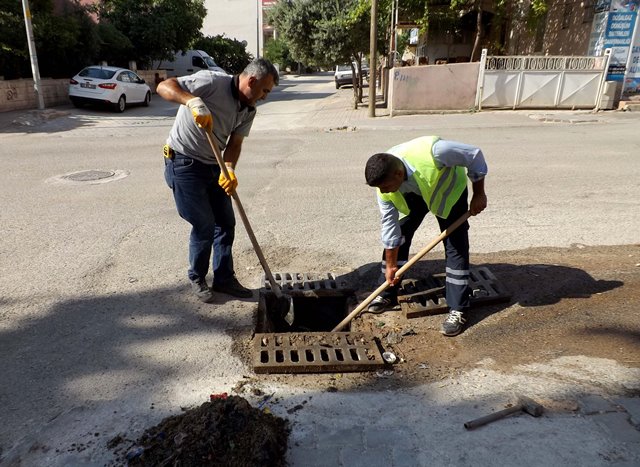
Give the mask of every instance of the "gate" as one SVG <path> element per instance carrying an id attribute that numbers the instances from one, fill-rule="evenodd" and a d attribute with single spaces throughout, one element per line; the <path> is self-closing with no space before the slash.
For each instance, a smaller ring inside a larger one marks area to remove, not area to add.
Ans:
<path id="1" fill-rule="evenodd" d="M 484 108 L 510 108 L 514 109 L 531 108 L 582 109 L 589 108 L 598 109 L 611 51 L 607 49 L 603 56 L 487 56 L 487 50 L 483 49 L 481 58 L 476 97 L 476 107 L 480 110 Z"/>

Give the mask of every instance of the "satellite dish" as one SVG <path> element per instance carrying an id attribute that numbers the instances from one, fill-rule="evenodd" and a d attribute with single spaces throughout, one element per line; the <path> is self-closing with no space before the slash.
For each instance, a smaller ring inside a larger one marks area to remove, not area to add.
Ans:
<path id="1" fill-rule="evenodd" d="M 242 40 L 241 43 L 244 47 L 246 47 L 248 43 L 247 42 L 246 40 Z"/>

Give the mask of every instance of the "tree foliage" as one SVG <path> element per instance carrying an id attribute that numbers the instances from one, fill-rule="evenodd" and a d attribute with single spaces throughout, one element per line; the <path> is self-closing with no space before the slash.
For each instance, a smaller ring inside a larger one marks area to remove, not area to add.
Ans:
<path id="1" fill-rule="evenodd" d="M 8 0 L 0 0 L 0 73 L 7 79 L 22 76 L 26 65 L 28 71 L 28 59 L 27 40 L 21 6 L 20 2 Z"/>
<path id="2" fill-rule="evenodd" d="M 253 60 L 253 56 L 247 52 L 245 44 L 237 40 L 224 37 L 224 35 L 208 36 L 200 36 L 192 43 L 190 48 L 195 49 L 202 50 L 208 53 L 221 68 L 232 74 L 238 74 Z"/>
<path id="3" fill-rule="evenodd" d="M 129 39 L 135 51 L 135 56 L 130 58 L 137 60 L 141 64 L 148 64 L 154 60 L 170 59 L 174 51 L 181 50 L 187 50 L 189 46 L 199 35 L 206 12 L 203 0 L 102 0 L 97 9 L 101 23 L 111 24 L 116 29 Z"/>
<path id="4" fill-rule="evenodd" d="M 72 75 L 96 54 L 99 46 L 95 25 L 89 17 L 85 8 L 74 2 L 63 4 L 61 13 L 55 15 L 52 0 L 31 0 L 30 5 L 32 16 L 32 26 L 41 76 L 58 78 Z M 21 1 L 0 0 L 0 69 L 6 79 L 25 77 L 31 76 L 27 38 Z"/>
<path id="5" fill-rule="evenodd" d="M 282 42 L 288 46 L 290 55 L 293 60 L 309 65 L 332 66 L 338 63 L 349 63 L 369 51 L 370 33 L 370 0 L 284 0 L 279 2 L 269 12 L 269 22 L 274 25 L 280 36 Z M 384 51 L 386 46 L 385 35 L 388 15 L 381 14 L 378 19 L 380 23 L 378 48 Z"/>
<path id="6" fill-rule="evenodd" d="M 280 68 L 284 70 L 289 69 L 294 69 L 296 65 L 295 61 L 291 56 L 287 42 L 280 38 L 275 39 L 271 39 L 266 42 L 264 46 L 264 57 L 273 63 L 278 64 Z"/>
<path id="7" fill-rule="evenodd" d="M 78 72 L 82 67 L 104 61 L 112 65 L 128 67 L 129 61 L 135 60 L 140 68 L 148 65 L 154 60 L 172 59 L 174 51 L 188 49 L 195 45 L 211 54 L 221 67 L 230 72 L 240 72 L 252 58 L 242 43 L 222 36 L 203 37 L 200 31 L 206 12 L 203 0 L 102 0 L 90 6 L 82 6 L 78 0 L 63 0 L 55 10 L 53 0 L 30 0 L 33 28 L 41 77 L 68 77 Z M 28 47 L 21 1 L 12 0 L 0 0 L 0 71 L 6 79 L 26 77 L 31 75 Z"/>

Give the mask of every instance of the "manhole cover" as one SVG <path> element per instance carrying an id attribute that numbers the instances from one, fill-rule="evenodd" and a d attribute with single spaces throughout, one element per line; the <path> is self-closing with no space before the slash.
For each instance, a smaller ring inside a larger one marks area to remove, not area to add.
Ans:
<path id="1" fill-rule="evenodd" d="M 112 171 L 98 170 L 87 170 L 73 173 L 68 175 L 64 175 L 63 178 L 69 180 L 78 182 L 82 182 L 102 180 L 108 178 L 115 176 L 116 172 Z"/>
<path id="2" fill-rule="evenodd" d="M 120 170 L 112 170 L 90 169 L 91 170 L 86 170 L 69 173 L 52 177 L 46 180 L 47 183 L 58 184 L 84 185 L 89 184 L 102 184 L 122 179 L 129 175 L 128 171 Z"/>

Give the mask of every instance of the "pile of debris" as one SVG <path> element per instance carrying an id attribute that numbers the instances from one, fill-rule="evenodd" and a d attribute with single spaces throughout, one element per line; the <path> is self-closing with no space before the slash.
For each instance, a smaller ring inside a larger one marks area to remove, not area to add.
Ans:
<path id="1" fill-rule="evenodd" d="M 239 396 L 219 397 L 212 396 L 211 401 L 181 414 L 166 418 L 159 424 L 147 430 L 124 454 L 121 460 L 131 466 L 223 466 L 227 467 L 256 465 L 280 467 L 287 465 L 285 460 L 289 430 L 287 421 L 250 405 L 248 401 Z"/>

